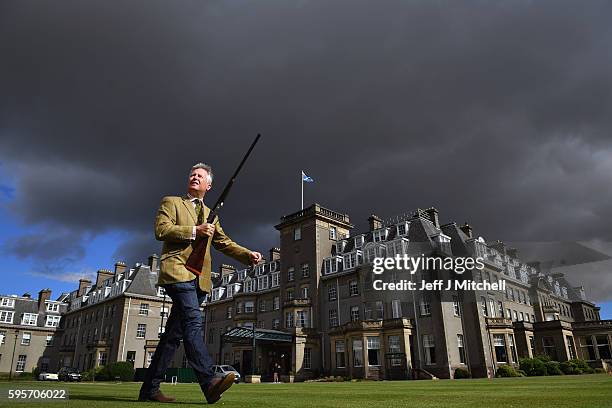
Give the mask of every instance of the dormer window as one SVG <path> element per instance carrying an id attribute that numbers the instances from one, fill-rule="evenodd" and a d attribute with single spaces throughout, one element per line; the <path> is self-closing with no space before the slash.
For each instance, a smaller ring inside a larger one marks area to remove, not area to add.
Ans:
<path id="1" fill-rule="evenodd" d="M 342 241 L 337 241 L 336 246 L 336 253 L 339 254 L 343 252 L 344 252 L 344 247 L 345 249 L 347 242 L 344 240 L 340 240 Z"/>
<path id="2" fill-rule="evenodd" d="M 344 260 L 344 264 L 343 264 L 345 269 L 349 269 L 353 268 L 362 263 L 362 251 L 358 250 L 357 250 L 344 255 L 343 260 Z"/>
<path id="3" fill-rule="evenodd" d="M 377 230 L 373 232 L 373 241 L 376 242 L 380 242 L 386 240 L 388 233 L 388 229 L 386 228 L 378 230 Z"/>
<path id="4" fill-rule="evenodd" d="M 227 275 L 224 275 L 226 276 L 223 276 L 222 280 L 222 284 L 227 285 L 229 281 L 229 277 L 231 276 Z"/>
<path id="5" fill-rule="evenodd" d="M 408 222 L 403 222 L 399 224 L 397 224 L 397 235 L 400 236 L 406 235 L 408 231 Z"/>
<path id="6" fill-rule="evenodd" d="M 329 274 L 337 272 L 339 269 L 339 265 L 342 261 L 342 257 L 338 256 L 334 256 L 336 257 L 331 257 L 324 260 L 324 274 Z"/>
<path id="7" fill-rule="evenodd" d="M 276 272 L 278 268 L 278 262 L 276 261 L 274 261 L 270 263 L 270 272 Z"/>
<path id="8" fill-rule="evenodd" d="M 355 242 L 354 240 L 355 246 L 355 248 L 360 248 L 363 246 L 365 239 L 366 238 L 362 235 L 355 237 Z"/>

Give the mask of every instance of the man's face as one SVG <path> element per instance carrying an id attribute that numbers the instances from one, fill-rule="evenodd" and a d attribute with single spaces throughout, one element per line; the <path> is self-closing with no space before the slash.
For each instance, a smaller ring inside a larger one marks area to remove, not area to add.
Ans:
<path id="1" fill-rule="evenodd" d="M 193 195 L 202 196 L 211 188 L 211 184 L 208 181 L 208 172 L 203 169 L 194 169 L 191 173 L 189 177 L 188 190 Z"/>

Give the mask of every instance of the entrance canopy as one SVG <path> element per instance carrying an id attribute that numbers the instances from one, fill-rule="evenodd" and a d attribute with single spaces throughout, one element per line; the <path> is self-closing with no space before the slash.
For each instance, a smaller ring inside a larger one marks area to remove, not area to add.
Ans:
<path id="1" fill-rule="evenodd" d="M 256 342 L 269 342 L 276 343 L 278 342 L 291 343 L 293 339 L 292 335 L 288 333 L 276 330 L 262 329 L 256 328 L 254 331 L 252 328 L 244 327 L 235 327 L 223 334 L 222 339 L 224 343 L 235 343 L 252 344 L 253 340 L 253 333 L 255 337 Z"/>

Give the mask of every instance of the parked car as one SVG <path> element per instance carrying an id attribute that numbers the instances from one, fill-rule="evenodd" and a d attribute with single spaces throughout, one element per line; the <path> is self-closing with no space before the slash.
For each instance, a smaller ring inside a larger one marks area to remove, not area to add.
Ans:
<path id="1" fill-rule="evenodd" d="M 239 383 L 241 379 L 241 377 L 239 373 L 235 368 L 230 365 L 214 365 L 213 367 L 213 371 L 215 375 L 215 376 L 222 377 L 226 375 L 227 373 L 231 372 L 235 375 L 235 379 L 234 381 L 235 383 Z"/>
<path id="2" fill-rule="evenodd" d="M 58 379 L 61 381 L 76 381 L 80 382 L 82 378 L 82 377 L 78 369 L 68 367 L 64 367 L 58 371 Z"/>
<path id="3" fill-rule="evenodd" d="M 59 381 L 58 376 L 58 374 L 56 373 L 41 372 L 38 377 L 39 380 L 42 381 Z"/>

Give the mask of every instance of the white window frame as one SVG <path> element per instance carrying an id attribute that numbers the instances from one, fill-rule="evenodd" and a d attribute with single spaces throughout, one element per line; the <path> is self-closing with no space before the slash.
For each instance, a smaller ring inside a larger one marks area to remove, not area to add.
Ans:
<path id="1" fill-rule="evenodd" d="M 21 323 L 22 325 L 37 326 L 38 314 L 32 313 L 23 313 Z"/>
<path id="2" fill-rule="evenodd" d="M 136 339 L 144 339 L 146 336 L 146 324 L 142 323 L 137 324 Z"/>
<path id="3" fill-rule="evenodd" d="M 11 324 L 13 323 L 14 315 L 15 312 L 2 310 L 1 312 L 0 310 L 0 323 L 6 323 Z"/>
<path id="4" fill-rule="evenodd" d="M 14 308 L 15 303 L 15 299 L 14 298 L 3 297 L 0 301 L 0 307 Z"/>
<path id="5" fill-rule="evenodd" d="M 30 332 L 22 332 L 22 336 L 21 338 L 20 345 L 24 346 L 28 346 L 31 345 L 32 333 Z"/>
<path id="6" fill-rule="evenodd" d="M 58 327 L 61 319 L 61 316 L 57 315 L 47 315 L 46 318 L 45 327 Z"/>

